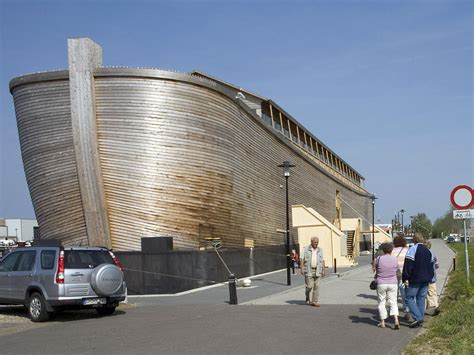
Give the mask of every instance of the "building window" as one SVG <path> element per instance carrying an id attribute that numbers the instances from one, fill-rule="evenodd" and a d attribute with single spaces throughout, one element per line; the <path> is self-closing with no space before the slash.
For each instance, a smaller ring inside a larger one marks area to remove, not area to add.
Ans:
<path id="1" fill-rule="evenodd" d="M 281 124 L 277 121 L 275 121 L 275 124 L 274 129 L 279 132 L 281 132 Z"/>
<path id="2" fill-rule="evenodd" d="M 270 126 L 272 126 L 272 121 L 271 117 L 265 114 L 262 114 L 262 118 L 265 124 L 266 124 Z"/>

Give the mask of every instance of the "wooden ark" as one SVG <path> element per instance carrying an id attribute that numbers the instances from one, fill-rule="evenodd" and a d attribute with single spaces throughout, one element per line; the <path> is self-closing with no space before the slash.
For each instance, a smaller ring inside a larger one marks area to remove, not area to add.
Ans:
<path id="1" fill-rule="evenodd" d="M 332 222 L 336 216 L 336 191 L 351 207 L 342 208 L 342 217 L 359 217 L 353 209 L 369 221 L 372 195 L 363 188 L 363 177 L 273 101 L 229 84 L 200 72 L 183 73 L 154 69 L 108 68 L 102 66 L 101 48 L 89 39 L 69 39 L 69 70 L 31 74 L 12 79 L 10 89 L 14 99 L 24 167 L 42 239 L 59 238 L 66 244 L 105 245 L 117 250 L 140 250 L 141 237 L 173 236 L 175 249 L 198 248 L 206 237 L 220 237 L 225 247 L 242 247 L 251 240 L 255 246 L 283 244 L 284 235 L 276 230 L 285 228 L 285 201 L 284 178 L 279 164 L 287 160 L 294 164 L 289 181 L 289 202 L 293 205 L 304 205 L 314 209 Z"/>

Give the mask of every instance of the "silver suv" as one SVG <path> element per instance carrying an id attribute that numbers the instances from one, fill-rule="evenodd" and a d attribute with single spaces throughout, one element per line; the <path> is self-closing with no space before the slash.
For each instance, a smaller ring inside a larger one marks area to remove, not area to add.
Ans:
<path id="1" fill-rule="evenodd" d="M 55 311 L 70 308 L 95 308 L 100 315 L 108 315 L 112 314 L 120 301 L 124 301 L 126 296 L 126 286 L 121 265 L 109 249 L 98 247 L 69 247 L 47 246 L 32 246 L 34 247 L 19 248 L 4 256 L 0 261 L 0 304 L 22 304 L 26 306 L 31 320 L 35 322 L 42 322 L 48 320 Z"/>

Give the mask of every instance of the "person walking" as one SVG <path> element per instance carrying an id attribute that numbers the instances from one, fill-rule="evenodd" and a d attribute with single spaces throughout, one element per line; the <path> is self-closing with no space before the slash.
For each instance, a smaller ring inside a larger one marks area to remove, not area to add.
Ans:
<path id="1" fill-rule="evenodd" d="M 397 293 L 398 283 L 397 276 L 398 262 L 397 257 L 392 255 L 393 248 L 393 244 L 389 243 L 384 243 L 382 246 L 383 255 L 378 257 L 375 262 L 375 267 L 376 273 L 375 277 L 377 281 L 377 289 L 378 307 L 380 319 L 379 327 L 386 328 L 385 321 L 388 317 L 388 315 L 386 307 L 388 302 L 390 313 L 394 318 L 394 329 L 398 330 L 400 327 L 398 317 Z"/>
<path id="2" fill-rule="evenodd" d="M 429 284 L 427 296 L 426 300 L 426 304 L 427 312 L 429 309 L 433 309 L 433 312 L 428 314 L 433 314 L 434 316 L 437 312 L 438 304 L 438 299 L 436 281 L 437 281 L 436 270 L 437 269 L 439 268 L 439 264 L 438 260 L 436 256 L 431 249 L 432 246 L 430 241 L 427 241 L 425 244 L 427 248 L 431 251 L 433 259 L 433 265 L 434 269 L 433 270 L 434 274 L 433 278 Z"/>
<path id="3" fill-rule="evenodd" d="M 301 259 L 301 272 L 305 277 L 305 286 L 306 303 L 315 307 L 320 307 L 319 300 L 319 292 L 320 280 L 325 274 L 325 264 L 323 250 L 318 246 L 319 242 L 319 237 L 312 237 L 310 245 L 304 248 L 303 255 Z M 311 293 L 312 293 L 312 297 L 310 298 Z"/>
<path id="4" fill-rule="evenodd" d="M 402 280 L 406 288 L 405 292 L 407 303 L 414 321 L 409 324 L 410 328 L 415 328 L 421 326 L 424 321 L 425 305 L 429 284 L 433 279 L 434 275 L 434 262 L 432 253 L 427 247 L 423 245 L 424 239 L 421 234 L 415 234 L 414 239 L 415 246 L 410 247 L 406 255 L 402 275 Z"/>
<path id="5" fill-rule="evenodd" d="M 394 242 L 394 248 L 391 254 L 397 257 L 398 265 L 397 275 L 398 285 L 398 293 L 400 296 L 403 309 L 405 312 L 405 319 L 408 320 L 410 319 L 410 314 L 405 295 L 405 286 L 402 281 L 402 272 L 404 264 L 405 259 L 408 249 L 405 237 L 401 235 L 397 235 L 399 236 L 394 237 L 393 244 Z"/>
<path id="6" fill-rule="evenodd" d="M 299 268 L 299 256 L 295 249 L 293 249 L 291 253 L 292 271 L 293 274 L 295 274 L 295 268 Z"/>

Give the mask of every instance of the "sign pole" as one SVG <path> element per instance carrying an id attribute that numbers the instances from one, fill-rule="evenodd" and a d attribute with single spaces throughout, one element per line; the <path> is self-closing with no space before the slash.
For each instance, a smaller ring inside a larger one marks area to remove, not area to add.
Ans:
<path id="1" fill-rule="evenodd" d="M 466 272 L 468 284 L 470 281 L 469 262 L 468 248 L 467 241 L 467 233 L 466 224 L 466 220 L 464 217 L 463 221 L 464 227 L 464 240 L 465 258 Z"/>
<path id="2" fill-rule="evenodd" d="M 468 236 L 467 237 L 466 219 L 471 219 L 474 215 L 474 210 L 469 209 L 474 206 L 474 189 L 467 185 L 458 185 L 453 189 L 451 193 L 450 198 L 452 204 L 457 210 L 453 211 L 453 215 L 454 219 L 463 219 L 464 231 L 464 249 L 465 253 L 466 273 L 468 283 L 470 283 L 469 260 L 467 240 Z"/>

